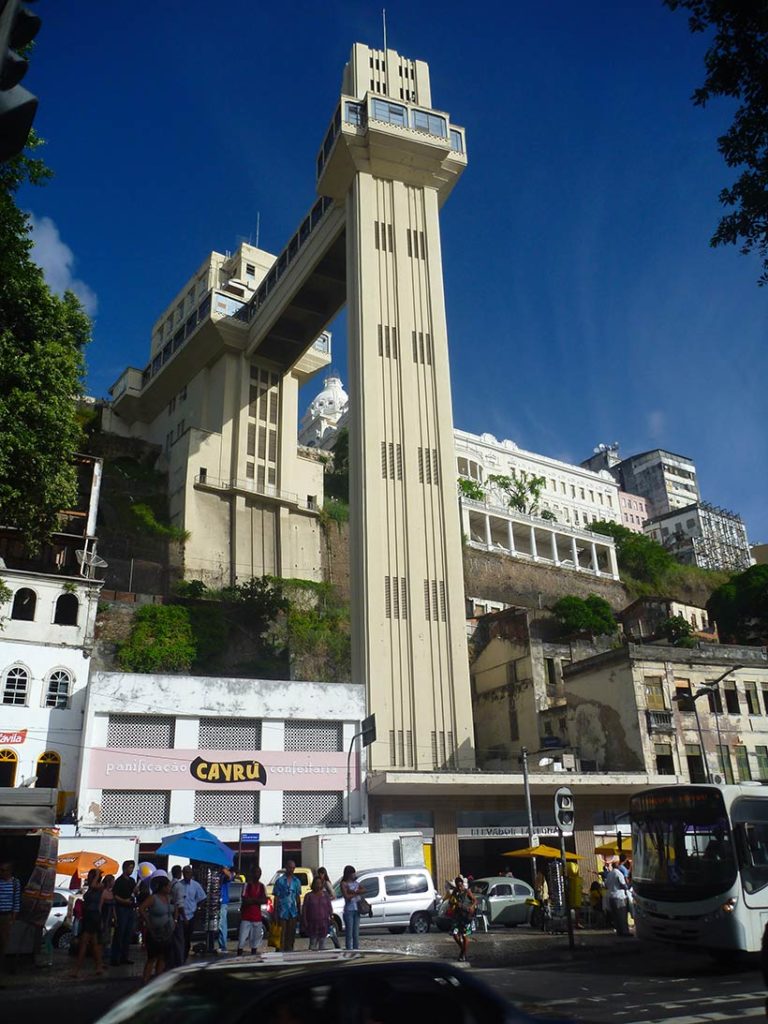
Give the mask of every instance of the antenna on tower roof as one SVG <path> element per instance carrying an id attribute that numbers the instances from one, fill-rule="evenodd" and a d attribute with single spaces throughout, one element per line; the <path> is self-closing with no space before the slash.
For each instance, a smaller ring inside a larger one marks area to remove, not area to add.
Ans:
<path id="1" fill-rule="evenodd" d="M 255 246 L 257 248 L 259 247 L 260 225 L 260 213 L 261 212 L 257 211 L 256 227 Z"/>
<path id="2" fill-rule="evenodd" d="M 386 60 L 387 44 L 387 35 L 386 14 L 386 10 L 384 7 L 382 10 L 383 34 L 383 45 L 385 57 Z"/>

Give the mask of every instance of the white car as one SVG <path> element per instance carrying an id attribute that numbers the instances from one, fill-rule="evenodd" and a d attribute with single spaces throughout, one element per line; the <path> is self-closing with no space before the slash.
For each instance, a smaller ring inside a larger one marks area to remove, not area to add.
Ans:
<path id="1" fill-rule="evenodd" d="M 357 881 L 362 885 L 362 893 L 371 907 L 372 916 L 360 916 L 360 930 L 385 927 L 392 933 L 402 933 L 408 929 L 413 933 L 423 934 L 430 930 L 438 895 L 430 872 L 423 866 L 409 867 L 392 867 L 361 870 L 357 872 Z M 343 932 L 343 915 L 344 903 L 338 882 L 335 887 L 337 897 L 333 902 L 334 919 L 339 932 Z"/>
<path id="2" fill-rule="evenodd" d="M 54 888 L 52 905 L 44 929 L 44 935 L 50 938 L 54 948 L 69 948 L 72 936 L 71 927 L 68 921 L 70 899 L 76 894 L 65 888 Z"/>

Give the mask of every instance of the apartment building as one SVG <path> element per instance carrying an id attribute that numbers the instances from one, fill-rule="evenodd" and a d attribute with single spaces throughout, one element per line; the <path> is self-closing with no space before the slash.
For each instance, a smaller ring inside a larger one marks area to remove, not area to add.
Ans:
<path id="1" fill-rule="evenodd" d="M 707 569 L 741 572 L 753 564 L 753 557 L 744 522 L 738 514 L 712 505 L 700 500 L 683 508 L 650 518 L 646 522 L 644 532 L 673 553 L 676 559 L 684 563 Z"/>

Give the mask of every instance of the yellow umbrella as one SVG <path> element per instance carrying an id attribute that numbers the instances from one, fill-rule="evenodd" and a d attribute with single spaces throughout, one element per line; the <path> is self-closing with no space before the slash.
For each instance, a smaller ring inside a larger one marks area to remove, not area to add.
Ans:
<path id="1" fill-rule="evenodd" d="M 518 857 L 523 858 L 538 857 L 548 859 L 559 859 L 561 855 L 559 850 L 553 847 L 543 844 L 536 847 L 530 847 L 519 850 L 507 852 L 501 855 L 508 857 Z M 572 852 L 566 852 L 566 860 L 572 860 L 584 859 Z"/>
<path id="2" fill-rule="evenodd" d="M 617 840 L 610 841 L 600 845 L 595 848 L 595 854 L 605 856 L 617 856 L 620 852 L 628 853 L 632 852 L 631 838 L 627 837 L 622 839 L 621 849 L 619 848 Z"/>
<path id="3" fill-rule="evenodd" d="M 91 868 L 98 868 L 104 874 L 116 874 L 120 868 L 117 861 L 103 854 L 85 851 L 63 854 L 58 857 L 56 870 L 56 874 L 69 875 L 78 874 L 81 878 L 85 878 Z"/>

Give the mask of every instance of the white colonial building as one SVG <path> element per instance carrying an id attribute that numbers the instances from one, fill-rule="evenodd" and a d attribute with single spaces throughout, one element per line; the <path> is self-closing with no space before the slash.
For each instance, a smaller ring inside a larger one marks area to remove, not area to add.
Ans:
<path id="1" fill-rule="evenodd" d="M 351 802 L 347 792 L 347 754 L 366 712 L 364 690 L 361 685 L 95 672 L 87 702 L 78 812 L 79 830 L 86 848 L 103 837 L 138 837 L 141 855 L 151 855 L 164 836 L 200 825 L 212 826 L 221 840 L 237 846 L 242 830 L 248 857 L 257 858 L 267 878 L 297 849 L 301 837 L 317 831 L 346 830 L 347 813 L 356 829 L 367 823 L 364 795 L 365 777 L 358 748 L 353 749 L 350 778 Z"/>
<path id="2" fill-rule="evenodd" d="M 1 714 L 0 723 L 0 787 L 34 786 L 59 790 L 58 812 L 61 816 L 73 808 L 78 778 L 83 718 L 100 581 L 4 568 L 0 569 L 0 579 L 11 595 L 0 607 L 3 628 L 0 637 Z"/>

